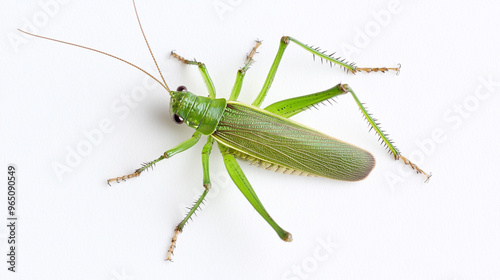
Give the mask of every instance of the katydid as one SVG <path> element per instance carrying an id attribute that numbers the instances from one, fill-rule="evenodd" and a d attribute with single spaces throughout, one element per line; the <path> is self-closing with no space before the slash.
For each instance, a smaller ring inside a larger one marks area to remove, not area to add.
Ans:
<path id="1" fill-rule="evenodd" d="M 171 55 L 183 63 L 198 66 L 209 93 L 208 97 L 198 96 L 188 91 L 185 86 L 180 86 L 174 91 L 169 88 L 160 70 L 144 33 L 134 1 L 134 7 L 140 29 L 160 76 L 161 80 L 137 66 L 116 56 L 94 49 L 79 45 L 20 31 L 29 35 L 87 49 L 115 58 L 140 70 L 160 84 L 170 95 L 170 110 L 173 120 L 180 124 L 184 123 L 195 129 L 194 135 L 128 175 L 109 179 L 107 183 L 123 181 L 139 176 L 142 172 L 160 161 L 171 157 L 192 147 L 206 134 L 207 139 L 202 151 L 203 182 L 204 190 L 182 221 L 176 227 L 165 259 L 171 261 L 179 233 L 183 231 L 185 225 L 204 200 L 211 187 L 209 172 L 209 158 L 215 141 L 221 152 L 225 166 L 232 180 L 255 209 L 276 232 L 281 239 L 288 242 L 292 240 L 292 235 L 279 226 L 271 217 L 262 204 L 235 158 L 242 159 L 266 169 L 287 174 L 318 176 L 345 181 L 356 181 L 364 179 L 374 167 L 375 159 L 369 152 L 293 121 L 289 118 L 315 105 L 343 94 L 351 94 L 367 121 L 379 136 L 381 141 L 396 160 L 400 159 L 428 180 L 430 176 L 403 156 L 381 129 L 379 125 L 367 111 L 354 92 L 347 84 L 339 84 L 324 91 L 279 101 L 264 108 L 260 108 L 270 88 L 285 50 L 289 44 L 293 43 L 325 61 L 339 65 L 349 73 L 395 71 L 399 73 L 400 67 L 388 68 L 362 68 L 307 45 L 287 35 L 281 38 L 278 51 L 260 93 L 251 105 L 237 101 L 246 72 L 253 62 L 253 57 L 261 43 L 259 40 L 247 56 L 244 66 L 238 70 L 235 83 L 229 99 L 216 98 L 215 89 L 204 63 L 187 60 L 172 51 Z"/>

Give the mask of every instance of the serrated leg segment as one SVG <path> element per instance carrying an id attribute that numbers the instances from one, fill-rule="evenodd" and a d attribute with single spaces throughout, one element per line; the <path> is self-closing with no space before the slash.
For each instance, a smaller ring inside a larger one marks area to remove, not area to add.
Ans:
<path id="1" fill-rule="evenodd" d="M 354 73 L 361 72 L 378 72 L 395 71 L 399 73 L 400 66 L 396 68 L 379 67 L 369 68 L 364 67 L 359 69 L 354 63 L 350 63 L 340 57 L 335 57 L 335 53 L 328 54 L 317 47 L 307 45 L 292 37 L 287 36 L 283 36 L 280 41 L 280 45 L 270 70 L 262 88 L 259 94 L 252 104 L 255 106 L 260 107 L 266 96 L 271 86 L 284 53 L 287 46 L 292 42 L 298 45 L 313 54 L 313 58 L 318 57 L 320 58 L 322 62 L 325 61 L 331 65 L 338 65 L 343 68 L 348 72 Z"/>
<path id="2" fill-rule="evenodd" d="M 204 146 L 202 152 L 203 183 L 204 190 L 200 197 L 197 199 L 185 217 L 176 227 L 174 231 L 174 234 L 171 240 L 171 243 L 167 252 L 167 255 L 165 260 L 172 261 L 173 252 L 176 247 L 177 240 L 178 236 L 182 231 L 187 222 L 191 219 L 192 215 L 198 210 L 200 206 L 203 202 L 210 189 L 211 185 L 209 174 L 209 157 L 211 153 L 214 140 L 211 136 L 209 136 L 207 142 Z"/>
<path id="3" fill-rule="evenodd" d="M 144 171 L 153 166 L 158 162 L 162 160 L 173 156 L 174 155 L 184 151 L 190 148 L 196 144 L 201 137 L 202 134 L 198 132 L 195 132 L 192 137 L 183 142 L 175 147 L 167 151 L 157 159 L 150 162 L 144 163 L 142 167 L 138 169 L 133 173 L 123 176 L 110 179 L 106 180 L 109 186 L 113 181 L 119 183 L 128 179 L 132 178 L 137 177 Z"/>

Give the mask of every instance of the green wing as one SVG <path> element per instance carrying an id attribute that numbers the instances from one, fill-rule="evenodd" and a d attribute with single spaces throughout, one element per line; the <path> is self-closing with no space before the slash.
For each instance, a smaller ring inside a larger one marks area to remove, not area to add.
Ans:
<path id="1" fill-rule="evenodd" d="M 249 160 L 257 165 L 284 172 L 319 176 L 346 181 L 357 181 L 366 177 L 374 167 L 375 161 L 372 155 L 366 151 L 350 144 L 334 138 L 295 122 L 253 106 L 230 100 L 215 132 L 211 135 L 219 142 L 229 147 L 235 156 Z"/>

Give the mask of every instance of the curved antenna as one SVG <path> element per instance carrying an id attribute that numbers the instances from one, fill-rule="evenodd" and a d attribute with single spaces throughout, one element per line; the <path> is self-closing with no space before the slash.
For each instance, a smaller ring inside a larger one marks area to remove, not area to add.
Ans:
<path id="1" fill-rule="evenodd" d="M 133 3 L 136 16 L 142 34 L 147 46 L 150 53 L 152 57 L 156 67 L 163 81 L 164 85 L 169 93 L 170 93 L 170 90 L 164 78 L 158 65 L 154 55 L 151 49 L 145 34 L 136 8 L 135 0 L 133 0 Z"/>
<path id="2" fill-rule="evenodd" d="M 151 74 L 146 71 L 138 66 L 121 58 L 102 51 L 88 47 L 68 42 L 51 38 L 38 35 L 27 32 L 20 29 L 16 29 L 19 31 L 28 35 L 48 40 L 73 46 L 81 48 L 99 53 L 113 58 L 123 62 L 131 66 L 132 66 L 141 71 L 150 77 L 157 82 L 170 93 L 171 92 L 167 85 L 163 83 Z"/>

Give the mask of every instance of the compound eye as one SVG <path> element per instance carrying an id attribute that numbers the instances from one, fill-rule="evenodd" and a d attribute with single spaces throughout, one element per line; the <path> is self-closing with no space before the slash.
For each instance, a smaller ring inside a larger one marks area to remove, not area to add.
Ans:
<path id="1" fill-rule="evenodd" d="M 177 89 L 177 91 L 187 91 L 187 88 L 184 86 L 179 86 Z"/>
<path id="2" fill-rule="evenodd" d="M 173 120 L 178 124 L 182 124 L 184 121 L 184 119 L 178 115 L 176 114 L 173 115 Z"/>

